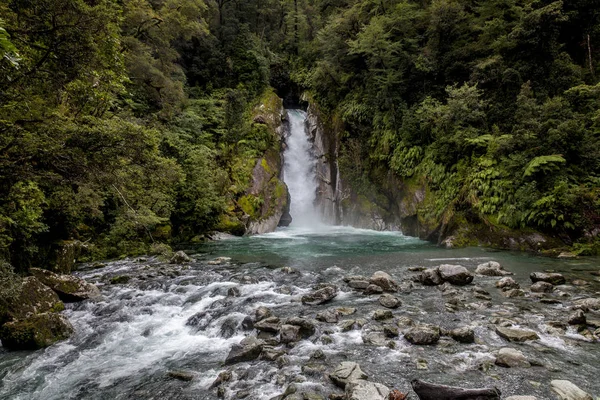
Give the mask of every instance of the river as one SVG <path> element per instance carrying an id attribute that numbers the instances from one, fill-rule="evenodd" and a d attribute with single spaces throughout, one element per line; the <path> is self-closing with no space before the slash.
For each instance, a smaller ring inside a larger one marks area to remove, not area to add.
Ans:
<path id="1" fill-rule="evenodd" d="M 305 167 L 285 165 L 286 180 L 292 194 L 292 225 L 264 235 L 227 239 L 184 248 L 194 261 L 183 265 L 170 264 L 153 256 L 81 265 L 75 274 L 99 286 L 104 296 L 99 300 L 68 304 L 65 313 L 76 330 L 71 339 L 34 352 L 6 352 L 0 348 L 0 399 L 42 400 L 93 399 L 218 399 L 218 389 L 210 387 L 220 371 L 232 371 L 232 378 L 220 387 L 222 397 L 271 400 L 293 382 L 299 392 L 306 391 L 322 398 L 341 391 L 327 380 L 327 373 L 342 361 L 356 361 L 369 376 L 369 380 L 408 392 L 412 378 L 465 387 L 497 386 L 505 395 L 533 395 L 541 399 L 553 399 L 549 384 L 552 379 L 567 379 L 592 394 L 600 395 L 598 343 L 579 333 L 573 325 L 562 328 L 578 298 L 598 297 L 600 262 L 599 258 L 553 259 L 522 253 L 495 251 L 482 248 L 444 249 L 397 232 L 380 232 L 321 224 L 315 221 L 303 202 L 313 202 L 312 192 L 295 205 L 310 185 L 302 186 L 314 173 L 310 158 L 298 159 Z M 290 345 L 277 345 L 277 335 L 260 334 L 279 356 L 223 366 L 231 347 L 249 335 L 258 335 L 248 324 L 262 305 L 282 320 L 293 316 L 314 319 L 318 313 L 343 307 L 345 312 L 336 314 L 337 321 L 317 321 L 315 334 Z M 489 261 L 498 261 L 524 289 L 523 297 L 507 298 L 495 287 L 498 277 L 476 275 L 472 285 L 456 287 L 422 285 L 414 280 L 422 268 L 458 263 L 473 272 L 478 264 Z M 384 324 L 400 326 L 409 318 L 415 323 L 430 323 L 446 329 L 469 326 L 475 332 L 475 342 L 464 344 L 443 336 L 436 345 L 412 345 L 400 332 L 378 343 Z M 366 295 L 349 287 L 343 278 L 352 275 L 369 276 L 377 271 L 387 271 L 398 283 L 401 306 L 392 310 L 393 318 L 382 322 L 373 319 L 373 313 L 382 307 L 378 302 L 379 295 Z M 546 270 L 564 273 L 568 283 L 543 296 L 528 292 L 530 272 Z M 521 343 L 510 343 L 496 335 L 494 325 L 502 323 L 535 331 L 540 339 Z M 532 367 L 504 368 L 494 364 L 495 353 L 505 346 L 522 351 Z M 337 285 L 339 292 L 330 302 L 313 306 L 301 304 L 300 298 L 322 283 Z M 111 284 L 111 278 L 127 276 L 127 283 Z M 587 312 L 588 320 L 600 320 L 598 312 Z M 357 321 L 350 330 L 343 328 L 345 320 Z"/>

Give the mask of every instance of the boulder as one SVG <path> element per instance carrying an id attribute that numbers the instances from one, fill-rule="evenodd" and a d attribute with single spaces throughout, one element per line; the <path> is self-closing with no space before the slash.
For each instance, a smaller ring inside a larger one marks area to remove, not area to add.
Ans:
<path id="1" fill-rule="evenodd" d="M 565 283 L 566 281 L 563 275 L 555 273 L 534 272 L 530 274 L 530 278 L 533 283 L 540 282 L 547 282 L 553 285 L 560 285 Z"/>
<path id="2" fill-rule="evenodd" d="M 379 321 L 393 318 L 393 315 L 391 311 L 386 309 L 377 309 L 373 314 L 372 318 L 375 320 Z"/>
<path id="3" fill-rule="evenodd" d="M 263 349 L 263 342 L 255 338 L 251 337 L 247 337 L 238 344 L 234 344 L 231 349 L 225 360 L 225 365 L 229 365 L 242 362 L 255 360 L 259 357 Z"/>
<path id="4" fill-rule="evenodd" d="M 329 323 L 337 323 L 339 319 L 340 315 L 340 313 L 336 310 L 332 308 L 329 309 L 318 313 L 317 312 L 316 319 L 319 321 Z"/>
<path id="5" fill-rule="evenodd" d="M 578 310 L 569 316 L 568 323 L 571 325 L 577 325 L 586 324 L 586 317 L 583 311 L 582 310 Z"/>
<path id="6" fill-rule="evenodd" d="M 49 287 L 55 292 L 62 301 L 67 302 L 76 302 L 88 299 L 95 298 L 100 296 L 100 291 L 95 285 L 91 284 L 80 278 L 70 275 L 59 275 L 50 271 L 36 268 L 31 268 L 30 271 L 40 282 Z"/>
<path id="7" fill-rule="evenodd" d="M 283 324 L 280 329 L 280 339 L 281 343 L 290 343 L 299 341 L 301 339 L 300 330 L 299 326 L 295 325 Z"/>
<path id="8" fill-rule="evenodd" d="M 476 274 L 488 276 L 500 276 L 513 275 L 513 273 L 505 270 L 498 262 L 494 261 L 488 261 L 490 262 L 483 263 L 478 265 L 475 271 Z"/>
<path id="9" fill-rule="evenodd" d="M 380 347 L 388 345 L 388 341 L 385 332 L 381 331 L 372 331 L 370 332 L 363 332 L 362 337 L 363 343 L 367 345 L 379 346 Z"/>
<path id="10" fill-rule="evenodd" d="M 383 293 L 383 288 L 380 287 L 380 286 L 373 284 L 369 284 L 369 286 L 365 289 L 364 294 L 369 295 L 375 294 L 379 294 Z"/>
<path id="11" fill-rule="evenodd" d="M 509 277 L 504 277 L 496 282 L 495 286 L 500 289 L 504 291 L 514 289 L 520 289 L 520 286 L 513 278 Z"/>
<path id="12" fill-rule="evenodd" d="M 272 316 L 266 318 L 259 321 L 254 324 L 254 328 L 261 331 L 276 333 L 278 332 L 281 324 L 279 317 Z"/>
<path id="13" fill-rule="evenodd" d="M 440 333 L 439 328 L 423 325 L 419 325 L 408 329 L 404 332 L 404 336 L 411 344 L 422 345 L 430 345 L 434 344 L 438 342 L 440 337 Z"/>
<path id="14" fill-rule="evenodd" d="M 61 340 L 67 339 L 74 331 L 72 326 L 66 318 L 61 314 L 50 312 L 35 314 L 24 319 L 7 322 L 0 329 L 0 338 L 4 347 L 9 350 L 33 350 L 49 346 Z"/>
<path id="15" fill-rule="evenodd" d="M 170 261 L 171 264 L 181 264 L 188 263 L 192 261 L 190 257 L 183 251 L 177 251 L 172 257 Z"/>
<path id="16" fill-rule="evenodd" d="M 303 304 L 308 305 L 316 305 L 324 303 L 331 300 L 337 296 L 338 292 L 337 288 L 333 286 L 326 286 L 319 289 L 309 294 L 302 296 L 301 300 Z"/>
<path id="17" fill-rule="evenodd" d="M 257 322 L 272 316 L 272 313 L 270 309 L 266 307 L 262 306 L 259 306 L 255 311 L 255 322 Z"/>
<path id="18" fill-rule="evenodd" d="M 329 375 L 330 379 L 338 386 L 344 389 L 348 383 L 358 380 L 367 379 L 368 377 L 360 368 L 359 364 L 352 362 L 341 362 Z"/>
<path id="19" fill-rule="evenodd" d="M 398 284 L 394 281 L 390 275 L 383 271 L 378 271 L 373 274 L 369 280 L 369 284 L 374 284 L 380 287 L 387 292 L 398 292 Z"/>
<path id="20" fill-rule="evenodd" d="M 366 280 L 352 280 L 348 282 L 348 286 L 354 289 L 360 290 L 364 290 L 369 286 L 369 282 Z"/>
<path id="21" fill-rule="evenodd" d="M 510 341 L 515 342 L 524 342 L 530 340 L 535 340 L 540 339 L 536 332 L 521 329 L 496 326 L 495 330 L 498 335 L 503 338 Z"/>
<path id="22" fill-rule="evenodd" d="M 438 268 L 431 268 L 423 270 L 419 276 L 419 282 L 427 286 L 435 286 L 439 285 L 443 283 L 443 281 L 440 275 Z"/>
<path id="23" fill-rule="evenodd" d="M 552 380 L 550 384 L 553 391 L 558 395 L 561 400 L 593 400 L 592 396 L 581 389 L 571 382 L 566 380 Z"/>
<path id="24" fill-rule="evenodd" d="M 448 336 L 457 341 L 461 343 L 474 343 L 475 339 L 474 332 L 470 327 L 463 327 L 455 329 L 448 332 Z"/>
<path id="25" fill-rule="evenodd" d="M 474 277 L 465 267 L 458 265 L 442 264 L 438 269 L 440 275 L 443 281 L 446 281 L 454 285 L 466 285 L 472 282 Z"/>
<path id="26" fill-rule="evenodd" d="M 443 385 L 437 385 L 418 380 L 413 380 L 411 383 L 413 389 L 417 394 L 420 400 L 500 400 L 501 393 L 499 389 L 495 388 L 464 389 L 462 388 Z"/>
<path id="27" fill-rule="evenodd" d="M 495 364 L 504 367 L 511 368 L 518 367 L 522 367 L 526 368 L 531 366 L 531 365 L 521 351 L 515 349 L 509 348 L 501 348 L 496 358 Z"/>
<path id="28" fill-rule="evenodd" d="M 555 287 L 550 283 L 542 281 L 535 282 L 537 283 L 532 284 L 530 288 L 531 292 L 538 293 L 551 293 Z"/>
<path id="29" fill-rule="evenodd" d="M 377 383 L 369 382 L 365 380 L 356 380 L 347 384 L 345 390 L 346 400 L 385 400 L 390 392 L 389 388 L 381 384 Z"/>
<path id="30" fill-rule="evenodd" d="M 508 289 L 510 290 L 503 291 L 502 294 L 503 296 L 509 298 L 522 297 L 526 294 L 525 293 L 523 290 L 519 289 Z"/>
<path id="31" fill-rule="evenodd" d="M 55 312 L 64 310 L 64 305 L 55 292 L 34 277 L 27 277 L 22 280 L 20 289 L 17 295 L 5 299 L 4 304 L 0 303 L 0 325 L 7 321 L 24 319 L 36 314 L 48 312 Z"/>
<path id="32" fill-rule="evenodd" d="M 316 330 L 316 321 L 300 317 L 291 317 L 286 320 L 285 323 L 291 325 L 295 325 L 300 327 L 300 334 L 303 338 L 307 338 L 315 334 Z"/>
<path id="33" fill-rule="evenodd" d="M 398 307 L 401 305 L 401 301 L 396 297 L 390 294 L 385 294 L 381 296 L 380 296 L 378 300 L 380 304 L 384 307 L 393 309 Z"/>
<path id="34" fill-rule="evenodd" d="M 600 298 L 585 298 L 587 299 L 582 299 L 575 301 L 575 304 L 586 309 L 593 310 L 600 310 Z"/>

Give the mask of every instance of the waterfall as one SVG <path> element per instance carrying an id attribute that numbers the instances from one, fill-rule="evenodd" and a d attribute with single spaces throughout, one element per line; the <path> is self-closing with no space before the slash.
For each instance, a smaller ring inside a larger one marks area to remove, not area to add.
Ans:
<path id="1" fill-rule="evenodd" d="M 303 110 L 291 109 L 288 112 L 290 124 L 290 133 L 287 139 L 287 147 L 284 153 L 284 180 L 288 187 L 291 199 L 290 213 L 292 217 L 292 226 L 297 226 L 310 227 L 320 224 L 320 220 L 316 211 L 314 203 L 316 198 L 317 190 L 316 167 L 316 160 L 313 154 L 312 147 L 313 147 L 306 130 L 306 114 Z"/>

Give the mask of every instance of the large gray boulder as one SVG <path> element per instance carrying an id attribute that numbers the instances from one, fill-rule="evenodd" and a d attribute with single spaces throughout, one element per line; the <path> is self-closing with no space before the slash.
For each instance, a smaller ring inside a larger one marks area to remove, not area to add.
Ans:
<path id="1" fill-rule="evenodd" d="M 498 335 L 503 338 L 512 342 L 523 342 L 531 340 L 535 340 L 540 339 L 536 332 L 521 329 L 496 326 L 495 330 Z"/>
<path id="2" fill-rule="evenodd" d="M 439 328 L 425 325 L 417 325 L 407 330 L 403 333 L 406 340 L 412 344 L 419 345 L 430 345 L 434 344 L 438 342 L 440 338 L 440 332 Z"/>
<path id="3" fill-rule="evenodd" d="M 401 301 L 396 297 L 390 294 L 382 294 L 384 295 L 380 296 L 378 300 L 381 305 L 387 308 L 389 308 L 393 309 L 398 307 L 401 305 Z"/>
<path id="4" fill-rule="evenodd" d="M 423 270 L 419 276 L 419 281 L 424 285 L 429 286 L 433 286 L 442 285 L 443 281 L 438 268 L 430 268 Z"/>
<path id="5" fill-rule="evenodd" d="M 454 285 L 466 285 L 472 282 L 474 277 L 465 267 L 458 265 L 442 264 L 444 265 L 439 266 L 438 270 L 442 280 L 450 283 Z"/>
<path id="6" fill-rule="evenodd" d="M 55 292 L 34 277 L 27 277 L 22 280 L 20 289 L 17 295 L 7 298 L 0 302 L 0 325 L 8 321 L 25 319 L 36 314 L 48 312 L 55 312 L 64 310 L 64 305 Z"/>
<path id="7" fill-rule="evenodd" d="M 346 400 L 385 400 L 390 392 L 389 388 L 381 384 L 370 382 L 363 380 L 356 380 L 347 384 L 345 390 Z"/>
<path id="8" fill-rule="evenodd" d="M 9 350 L 33 350 L 49 346 L 61 340 L 67 339 L 74 331 L 72 326 L 66 318 L 61 314 L 50 312 L 35 314 L 24 319 L 7 322 L 0 329 L 0 337 L 3 347 Z"/>
<path id="9" fill-rule="evenodd" d="M 234 344 L 231 349 L 225 361 L 225 365 L 229 365 L 247 361 L 251 361 L 257 359 L 260 355 L 263 349 L 263 342 L 255 338 L 251 337 L 247 337 L 240 342 L 240 344 Z"/>
<path id="10" fill-rule="evenodd" d="M 282 344 L 291 343 L 299 341 L 302 338 L 300 334 L 300 327 L 296 325 L 291 325 L 285 324 L 280 327 L 280 340 Z"/>
<path id="11" fill-rule="evenodd" d="M 475 339 L 474 330 L 469 327 L 463 327 L 457 328 L 449 331 L 448 336 L 461 343 L 474 343 Z"/>
<path id="12" fill-rule="evenodd" d="M 60 275 L 50 271 L 36 268 L 31 268 L 30 271 L 38 280 L 55 292 L 62 301 L 67 302 L 76 302 L 99 297 L 100 293 L 99 289 L 94 285 L 89 283 L 82 279 L 71 275 Z"/>
<path id="13" fill-rule="evenodd" d="M 505 270 L 498 262 L 494 261 L 488 261 L 490 262 L 483 263 L 478 265 L 475 271 L 476 274 L 488 276 L 502 276 L 513 275 L 513 273 Z"/>
<path id="14" fill-rule="evenodd" d="M 367 374 L 363 372 L 358 364 L 354 362 L 341 362 L 329 375 L 330 379 L 338 386 L 344 389 L 349 382 L 353 382 L 357 380 L 363 380 L 368 378 Z"/>
<path id="15" fill-rule="evenodd" d="M 503 348 L 500 349 L 496 358 L 495 364 L 503 367 L 510 368 L 522 367 L 525 368 L 532 366 L 521 351 L 511 348 Z"/>
<path id="16" fill-rule="evenodd" d="M 381 287 L 384 291 L 389 292 L 398 292 L 398 284 L 394 281 L 390 275 L 383 271 L 378 271 L 373 274 L 369 280 L 369 283 Z"/>
<path id="17" fill-rule="evenodd" d="M 563 275 L 555 273 L 534 272 L 530 274 L 530 278 L 533 283 L 541 281 L 549 283 L 553 285 L 560 285 L 565 283 L 566 281 Z"/>
<path id="18" fill-rule="evenodd" d="M 568 380 L 551 380 L 551 386 L 552 390 L 558 395 L 559 399 L 564 400 L 593 400 L 593 397 Z"/>
<path id="19" fill-rule="evenodd" d="M 301 300 L 303 304 L 308 305 L 316 305 L 324 303 L 331 300 L 337 296 L 338 292 L 337 288 L 333 286 L 326 286 L 319 289 L 309 294 L 302 296 Z"/>

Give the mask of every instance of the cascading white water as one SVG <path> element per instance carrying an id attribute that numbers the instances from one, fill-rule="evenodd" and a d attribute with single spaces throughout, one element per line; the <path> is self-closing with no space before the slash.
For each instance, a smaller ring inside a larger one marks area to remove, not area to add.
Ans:
<path id="1" fill-rule="evenodd" d="M 284 180 L 287 185 L 291 198 L 291 202 L 290 213 L 293 219 L 291 226 L 313 227 L 320 224 L 320 221 L 314 205 L 316 197 L 317 184 L 315 164 L 316 160 L 311 151 L 312 145 L 306 131 L 306 114 L 303 110 L 291 109 L 288 112 L 290 124 L 290 134 L 287 140 L 287 148 L 284 153 Z"/>

